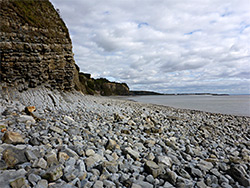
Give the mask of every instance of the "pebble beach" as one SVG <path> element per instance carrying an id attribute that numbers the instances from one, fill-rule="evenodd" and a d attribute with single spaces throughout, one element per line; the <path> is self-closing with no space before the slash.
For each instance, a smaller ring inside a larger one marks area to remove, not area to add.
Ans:
<path id="1" fill-rule="evenodd" d="M 0 187 L 31 187 L 42 188 L 53 187 L 114 188 L 118 187 L 147 188 L 168 188 L 177 187 L 181 188 L 192 187 L 204 188 L 209 187 L 217 188 L 246 187 L 250 187 L 250 117 L 218 114 L 192 110 L 186 110 L 163 106 L 135 102 L 105 97 L 84 95 L 78 92 L 66 92 L 53 91 L 46 88 L 39 88 L 22 92 L 1 90 L 0 109 Z"/>

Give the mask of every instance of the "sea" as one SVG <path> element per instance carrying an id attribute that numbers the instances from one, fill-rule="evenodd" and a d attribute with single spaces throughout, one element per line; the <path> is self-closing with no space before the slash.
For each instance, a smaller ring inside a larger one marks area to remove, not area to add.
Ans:
<path id="1" fill-rule="evenodd" d="M 169 106 L 177 108 L 196 110 L 205 111 L 207 112 L 218 113 L 235 115 L 244 116 L 249 116 L 250 118 L 250 95 L 228 95 L 224 96 L 204 95 L 144 95 L 142 96 L 136 96 L 126 97 L 126 99 L 144 103 L 148 103 L 160 105 Z"/>

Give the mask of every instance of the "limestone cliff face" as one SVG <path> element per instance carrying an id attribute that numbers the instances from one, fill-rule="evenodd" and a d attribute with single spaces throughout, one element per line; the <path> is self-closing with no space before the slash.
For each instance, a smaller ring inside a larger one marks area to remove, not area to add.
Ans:
<path id="1" fill-rule="evenodd" d="M 70 90 L 74 88 L 88 94 L 113 95 L 124 95 L 128 94 L 128 86 L 125 84 L 113 83 L 101 79 L 97 80 L 90 78 L 90 76 L 79 74 L 79 68 L 74 62 L 72 50 L 72 45 L 68 30 L 59 14 L 48 0 L 0 0 L 0 81 L 8 86 L 13 86 L 20 91 L 25 90 L 30 87 L 33 88 L 43 84 L 54 89 Z"/>
<path id="2" fill-rule="evenodd" d="M 23 90 L 29 87 L 36 87 L 37 85 L 46 84 L 53 88 L 64 89 L 68 90 L 74 88 L 74 76 L 78 74 L 75 67 L 75 63 L 73 57 L 71 39 L 70 39 L 68 30 L 60 16 L 51 3 L 47 0 L 34 0 L 22 1 L 0 0 L 0 15 L 1 19 L 0 24 L 0 81 L 8 84 L 6 85 L 18 87 L 19 90 Z"/>

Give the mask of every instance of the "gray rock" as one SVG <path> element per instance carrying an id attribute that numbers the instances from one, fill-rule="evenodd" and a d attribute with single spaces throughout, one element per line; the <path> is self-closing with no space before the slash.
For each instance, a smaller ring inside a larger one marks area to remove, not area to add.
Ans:
<path id="1" fill-rule="evenodd" d="M 168 167 L 171 168 L 172 164 L 172 159 L 170 157 L 166 156 L 158 156 L 157 155 L 156 160 L 158 164 L 163 164 Z"/>
<path id="2" fill-rule="evenodd" d="M 78 169 L 74 169 L 74 170 L 65 174 L 64 175 L 65 180 L 68 182 L 69 182 L 77 178 L 79 174 L 79 170 Z"/>
<path id="3" fill-rule="evenodd" d="M 18 178 L 17 178 L 13 180 L 10 181 L 10 184 L 12 188 L 20 188 L 18 187 L 24 188 L 22 187 L 28 188 L 28 186 L 29 188 L 28 183 L 25 177 L 20 177 Z"/>
<path id="4" fill-rule="evenodd" d="M 203 180 L 200 181 L 196 183 L 197 188 L 207 188 L 207 186 L 204 182 Z"/>
<path id="5" fill-rule="evenodd" d="M 137 159 L 140 157 L 140 153 L 139 152 L 134 150 L 130 147 L 127 147 L 123 149 L 123 151 L 125 154 L 129 154 L 132 158 L 136 160 Z"/>
<path id="6" fill-rule="evenodd" d="M 131 187 L 132 188 L 144 188 L 140 185 L 135 183 L 133 183 Z"/>
<path id="7" fill-rule="evenodd" d="M 165 188 L 174 188 L 174 186 L 168 182 L 166 181 L 163 186 Z"/>
<path id="8" fill-rule="evenodd" d="M 97 165 L 97 163 L 103 160 L 103 157 L 101 155 L 97 154 L 94 155 L 89 157 L 84 160 L 85 163 L 88 171 L 96 165 Z"/>
<path id="9" fill-rule="evenodd" d="M 120 148 L 118 144 L 117 144 L 115 140 L 109 139 L 106 145 L 106 149 L 111 150 L 119 149 Z"/>
<path id="10" fill-rule="evenodd" d="M 86 180 L 82 180 L 81 183 L 81 187 L 86 188 L 88 188 L 92 187 L 93 183 L 94 182 L 90 182 Z"/>
<path id="11" fill-rule="evenodd" d="M 5 162 L 9 168 L 13 168 L 18 164 L 24 163 L 27 162 L 27 159 L 24 153 L 25 153 L 25 150 L 18 149 L 14 147 L 8 147 L 3 151 L 2 156 Z"/>
<path id="12" fill-rule="evenodd" d="M 56 165 L 58 166 L 53 166 L 46 170 L 47 171 L 43 174 L 43 178 L 49 181 L 55 181 L 62 177 L 63 175 L 63 170 L 62 172 L 63 167 L 60 165 Z"/>
<path id="13" fill-rule="evenodd" d="M 47 161 L 42 158 L 35 160 L 33 164 L 32 163 L 32 167 L 36 167 L 45 169 L 47 166 Z"/>
<path id="14" fill-rule="evenodd" d="M 179 188 L 190 188 L 194 187 L 194 182 L 188 179 L 178 177 L 176 184 L 176 187 Z"/>
<path id="15" fill-rule="evenodd" d="M 76 159 L 72 157 L 71 157 L 65 162 L 65 166 L 74 166 L 76 162 Z"/>
<path id="16" fill-rule="evenodd" d="M 93 188 L 103 188 L 103 182 L 99 180 L 95 182 L 93 186 Z"/>
<path id="17" fill-rule="evenodd" d="M 164 175 L 163 173 L 160 177 L 162 179 L 169 182 L 174 185 L 176 184 L 177 176 L 178 178 L 177 174 L 169 169 L 167 169 L 167 170 Z"/>
<path id="18" fill-rule="evenodd" d="M 201 177 L 199 178 L 203 177 L 203 176 L 202 172 L 198 169 L 193 167 L 187 167 L 184 169 L 192 175 L 190 176 L 197 177 Z"/>
<path id="19" fill-rule="evenodd" d="M 225 182 L 224 181 L 221 185 L 222 188 L 234 188 L 232 186 Z"/>
<path id="20" fill-rule="evenodd" d="M 84 162 L 82 160 L 78 160 L 77 163 L 76 168 L 78 168 L 80 172 L 85 172 L 86 171 Z"/>
<path id="21" fill-rule="evenodd" d="M 26 150 L 25 153 L 26 156 L 29 161 L 34 161 L 38 159 L 36 155 L 30 150 Z"/>
<path id="22" fill-rule="evenodd" d="M 50 126 L 49 129 L 54 132 L 61 134 L 65 133 L 64 132 L 61 128 L 54 126 Z"/>
<path id="23" fill-rule="evenodd" d="M 201 170 L 205 172 L 207 172 L 211 169 L 213 168 L 213 164 L 211 162 L 203 161 L 205 160 L 200 160 L 198 164 L 197 163 L 197 167 Z"/>
<path id="24" fill-rule="evenodd" d="M 48 186 L 48 181 L 44 179 L 40 179 L 42 180 L 38 181 L 35 187 L 36 188 L 47 188 Z"/>
<path id="25" fill-rule="evenodd" d="M 220 172 L 215 168 L 214 168 L 210 170 L 211 173 L 216 176 L 219 177 L 221 176 Z"/>
<path id="26" fill-rule="evenodd" d="M 155 180 L 153 176 L 152 175 L 148 175 L 146 178 L 146 179 L 149 183 L 154 184 Z"/>
<path id="27" fill-rule="evenodd" d="M 146 161 L 145 166 L 144 164 L 145 172 L 151 174 L 152 174 L 154 178 L 158 177 L 163 171 L 154 161 Z"/>
<path id="28" fill-rule="evenodd" d="M 41 180 L 41 177 L 35 174 L 30 174 L 28 177 L 29 182 L 34 186 L 36 185 L 39 180 Z"/>
<path id="29" fill-rule="evenodd" d="M 139 185 L 143 188 L 153 188 L 154 186 L 148 182 L 142 181 L 138 181 L 134 182 L 138 185 Z"/>
<path id="30" fill-rule="evenodd" d="M 25 123 L 29 121 L 30 122 L 33 124 L 37 123 L 36 122 L 35 120 L 32 116 L 26 115 L 20 115 L 19 119 L 18 117 L 18 122 L 23 123 Z"/>
<path id="31" fill-rule="evenodd" d="M 55 151 L 51 151 L 50 153 L 46 154 L 45 158 L 46 158 L 48 166 L 55 165 L 57 165 L 58 164 L 57 155 Z"/>
<path id="32" fill-rule="evenodd" d="M 23 169 L 19 169 L 21 170 L 8 170 L 0 171 L 0 187 L 3 188 L 9 188 L 9 186 L 10 180 L 14 180 L 25 176 L 27 172 Z"/>
<path id="33" fill-rule="evenodd" d="M 113 182 L 108 180 L 104 180 L 103 183 L 106 188 L 115 188 L 116 186 L 117 185 Z"/>

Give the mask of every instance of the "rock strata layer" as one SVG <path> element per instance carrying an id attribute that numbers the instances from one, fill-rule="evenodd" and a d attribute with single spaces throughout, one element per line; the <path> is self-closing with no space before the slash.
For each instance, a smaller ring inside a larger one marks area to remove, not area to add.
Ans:
<path id="1" fill-rule="evenodd" d="M 227 115 L 208 113 L 199 111 L 178 109 L 167 107 L 143 104 L 129 101 L 112 99 L 104 97 L 86 96 L 76 92 L 69 92 L 51 91 L 47 88 L 35 88 L 24 92 L 0 90 L 0 129 L 8 129 L 0 133 L 0 187 L 84 187 L 106 187 L 111 188 L 119 187 L 148 188 L 196 187 L 201 188 L 206 187 L 241 188 L 250 186 L 250 178 L 249 117 Z M 16 142 L 8 142 L 7 135 L 10 133 L 23 136 Z M 33 108 L 32 114 L 37 117 L 34 122 L 30 113 L 28 106 Z"/>
<path id="2" fill-rule="evenodd" d="M 21 1 L 1 0 L 0 3 L 0 13 L 1 17 L 0 28 L 0 52 L 1 50 L 0 78 L 1 82 L 5 82 L 9 86 L 16 86 L 20 91 L 28 88 L 29 87 L 35 87 L 42 84 L 47 84 L 53 88 L 64 89 L 70 89 L 74 88 L 74 73 L 76 69 L 73 57 L 71 41 L 68 30 L 60 16 L 51 3 L 47 0 L 40 1 L 40 0 Z"/>

